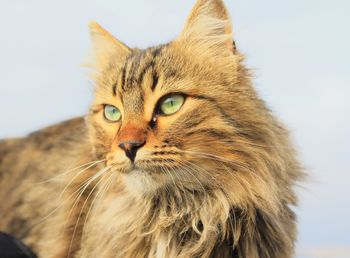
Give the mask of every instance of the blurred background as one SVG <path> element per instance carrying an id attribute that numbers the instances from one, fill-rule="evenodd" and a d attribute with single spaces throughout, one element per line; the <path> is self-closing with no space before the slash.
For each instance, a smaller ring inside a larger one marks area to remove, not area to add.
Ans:
<path id="1" fill-rule="evenodd" d="M 301 205 L 297 209 L 300 233 L 297 251 L 297 258 L 314 258 L 319 257 L 350 258 L 350 75 L 349 71 L 350 49 L 350 2 L 346 0 L 295 0 L 291 1 L 253 0 L 226 0 L 233 20 L 236 44 L 246 56 L 248 66 L 254 70 L 256 88 L 277 116 L 289 127 L 303 163 L 310 175 L 309 181 L 297 189 L 301 197 Z M 87 25 L 89 20 L 96 20 L 121 40 L 133 47 L 145 47 L 169 41 L 179 33 L 195 0 L 127 0 L 64 0 L 56 1 L 34 0 L 0 0 L 0 138 L 22 136 L 32 131 L 68 118 L 85 114 L 92 98 L 92 84 L 87 77 L 88 71 L 81 66 L 89 52 L 90 43 Z"/>

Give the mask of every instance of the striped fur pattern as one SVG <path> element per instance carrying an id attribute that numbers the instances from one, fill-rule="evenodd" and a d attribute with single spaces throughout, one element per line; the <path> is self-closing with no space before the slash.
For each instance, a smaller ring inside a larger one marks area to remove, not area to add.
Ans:
<path id="1" fill-rule="evenodd" d="M 251 84 L 251 74 L 244 64 L 244 57 L 237 51 L 233 41 L 231 21 L 222 0 L 197 0 L 182 32 L 177 39 L 165 44 L 143 50 L 130 48 L 110 34 L 96 23 L 90 25 L 94 48 L 93 72 L 92 77 L 95 82 L 95 98 L 85 122 L 79 120 L 76 127 L 61 125 L 72 133 L 70 142 L 63 146 L 58 143 L 65 133 L 49 134 L 53 138 L 57 137 L 55 151 L 48 160 L 51 176 L 58 169 L 57 154 L 69 150 L 71 162 L 78 164 L 78 160 L 97 161 L 87 169 L 88 173 L 69 174 L 59 182 L 66 187 L 65 203 L 48 220 L 42 223 L 39 231 L 30 231 L 24 240 L 36 250 L 40 257 L 96 257 L 107 258 L 112 257 L 169 258 L 182 257 L 289 258 L 293 256 L 296 237 L 296 219 L 292 207 L 298 203 L 293 187 L 303 176 L 287 132 L 258 96 Z M 133 164 L 119 146 L 120 138 L 135 131 L 146 141 L 137 153 Z M 160 100 L 172 93 L 182 93 L 185 97 L 185 102 L 179 111 L 166 117 L 156 112 Z M 107 122 L 103 115 L 103 109 L 106 104 L 115 106 L 121 111 L 122 119 L 114 123 Z M 53 226 L 62 228 L 62 224 L 66 225 L 59 235 L 50 233 L 47 229 Z M 80 198 L 68 198 L 72 195 L 80 185 Z M 30 201 L 35 203 L 40 191 L 33 191 Z M 3 227 L 7 229 L 13 220 L 10 215 Z M 9 149 L 14 143 L 5 143 L 4 149 Z M 40 193 L 46 192 L 51 199 L 51 191 L 43 189 Z M 38 155 L 43 157 L 49 154 L 42 150 Z M 5 154 L 8 161 L 15 154 Z M 58 205 L 53 201 L 50 206 Z"/>

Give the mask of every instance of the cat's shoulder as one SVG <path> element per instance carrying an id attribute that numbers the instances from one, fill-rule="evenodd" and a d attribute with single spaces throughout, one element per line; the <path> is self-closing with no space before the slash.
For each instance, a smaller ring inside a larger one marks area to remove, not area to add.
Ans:
<path id="1" fill-rule="evenodd" d="M 66 148 L 70 145 L 78 144 L 85 144 L 87 141 L 87 129 L 84 117 L 78 117 L 72 119 L 61 122 L 44 128 L 31 133 L 25 137 L 8 139 L 4 139 L 0 140 L 0 159 L 10 153 L 16 152 L 25 149 L 35 149 L 39 151 L 49 151 L 54 148 Z"/>
<path id="2" fill-rule="evenodd" d="M 87 128 L 84 117 L 79 117 L 71 119 L 49 126 L 37 131 L 31 133 L 25 138 L 30 141 L 31 141 L 40 145 L 42 142 L 53 141 L 67 142 L 80 140 L 80 138 L 87 135 Z"/>

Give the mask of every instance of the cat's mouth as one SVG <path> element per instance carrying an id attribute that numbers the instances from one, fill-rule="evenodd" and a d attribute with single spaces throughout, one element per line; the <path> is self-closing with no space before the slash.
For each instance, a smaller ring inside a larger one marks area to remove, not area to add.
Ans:
<path id="1" fill-rule="evenodd" d="M 125 163 L 121 166 L 115 166 L 115 170 L 123 174 L 131 174 L 129 173 L 138 174 L 158 174 L 163 173 L 165 169 L 170 169 L 165 166 L 161 167 L 163 166 L 156 164 L 152 164 L 151 165 L 149 161 L 142 161 L 144 160 L 136 162 L 132 162 L 125 164 Z"/>

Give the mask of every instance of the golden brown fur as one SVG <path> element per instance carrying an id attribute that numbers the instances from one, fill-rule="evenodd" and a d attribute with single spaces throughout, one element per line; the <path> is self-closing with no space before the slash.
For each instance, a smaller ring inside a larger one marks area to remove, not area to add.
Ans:
<path id="1" fill-rule="evenodd" d="M 5 204 L 0 207 L 0 229 L 16 235 L 32 247 L 40 257 L 126 257 L 170 258 L 175 257 L 228 257 L 271 258 L 292 257 L 296 235 L 295 215 L 291 208 L 297 202 L 293 188 L 302 175 L 287 133 L 256 94 L 251 85 L 250 74 L 243 64 L 243 57 L 232 44 L 232 30 L 227 12 L 221 0 L 198 0 L 180 36 L 170 43 L 144 50 L 130 49 L 95 23 L 90 24 L 94 44 L 95 60 L 93 77 L 96 82 L 96 97 L 85 121 L 79 118 L 38 132 L 23 139 L 9 140 L 0 143 L 0 201 Z M 162 116 L 154 112 L 158 101 L 164 96 L 173 92 L 185 94 L 186 99 L 181 109 L 173 115 Z M 134 165 L 125 155 L 119 144 L 124 138 L 143 137 L 146 143 L 138 150 Z M 103 117 L 104 104 L 114 105 L 122 111 L 122 121 L 108 124 Z"/>

